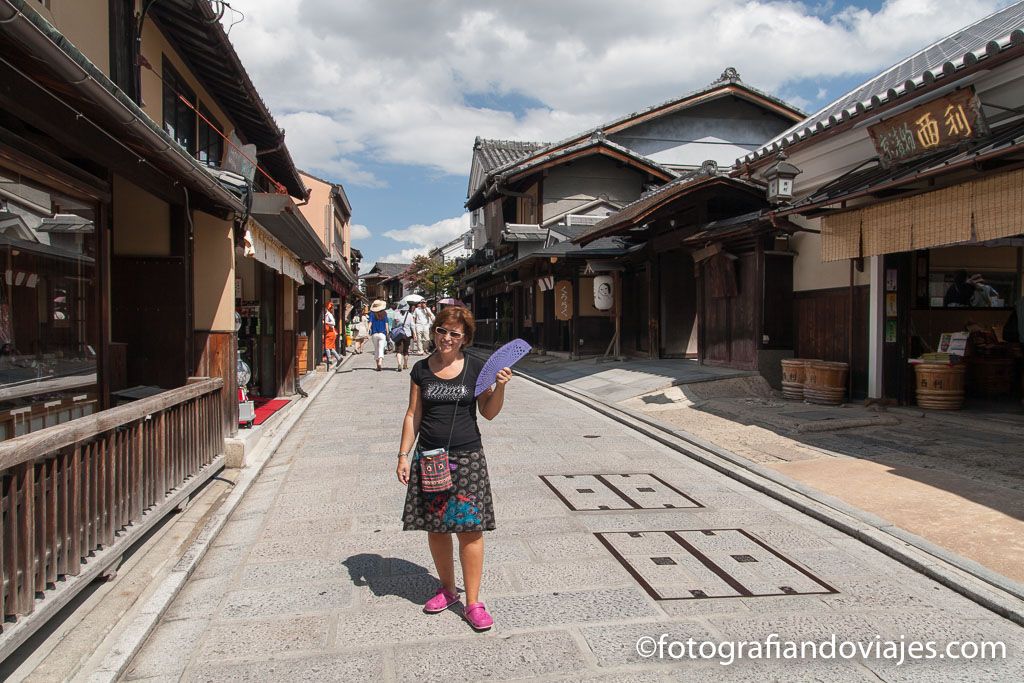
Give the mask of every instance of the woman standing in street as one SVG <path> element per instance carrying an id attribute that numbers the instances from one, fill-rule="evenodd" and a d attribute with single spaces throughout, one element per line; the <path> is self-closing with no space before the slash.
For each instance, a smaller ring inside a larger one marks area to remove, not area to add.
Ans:
<path id="1" fill-rule="evenodd" d="M 370 307 L 370 338 L 372 339 L 376 361 L 376 370 L 381 372 L 383 364 L 383 360 L 390 328 L 386 311 L 386 303 L 381 300 L 375 300 Z"/>
<path id="2" fill-rule="evenodd" d="M 464 616 L 474 630 L 485 631 L 491 628 L 493 621 L 479 595 L 484 555 L 483 531 L 494 530 L 495 524 L 487 467 L 476 418 L 477 409 L 488 420 L 495 419 L 503 406 L 505 386 L 513 374 L 508 367 L 497 373 L 496 384 L 474 399 L 474 389 L 484 363 L 463 353 L 464 348 L 471 344 L 475 328 L 472 316 L 465 308 L 451 307 L 438 314 L 433 327 L 435 352 L 415 364 L 411 373 L 409 403 L 403 424 L 396 474 L 399 481 L 408 488 L 403 515 L 404 530 L 428 531 L 428 543 L 441 585 L 436 595 L 425 604 L 424 611 L 430 614 L 443 612 L 460 600 L 455 582 L 452 533 L 457 535 L 466 595 Z M 447 449 L 453 488 L 439 493 L 425 492 L 422 487 L 421 456 L 436 449 Z M 418 437 L 415 457 L 409 456 Z"/>

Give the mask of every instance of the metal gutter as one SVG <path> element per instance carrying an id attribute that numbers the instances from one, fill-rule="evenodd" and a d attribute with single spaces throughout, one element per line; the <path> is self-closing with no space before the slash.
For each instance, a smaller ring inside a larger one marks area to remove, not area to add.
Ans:
<path id="1" fill-rule="evenodd" d="M 194 188 L 218 203 L 238 212 L 245 211 L 241 200 L 222 186 L 199 161 L 189 155 L 141 109 L 54 27 L 23 0 L 0 0 L 0 35 L 24 48 L 26 53 L 46 66 L 58 78 L 83 98 L 100 109 L 118 136 L 125 135 L 117 126 L 127 130 L 145 146 L 147 151 L 164 163 L 171 172 L 191 182 Z"/>

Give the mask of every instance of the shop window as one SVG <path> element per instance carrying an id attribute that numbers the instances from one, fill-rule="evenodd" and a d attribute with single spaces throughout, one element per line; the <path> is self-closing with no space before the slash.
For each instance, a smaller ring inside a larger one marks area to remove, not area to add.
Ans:
<path id="1" fill-rule="evenodd" d="M 197 157 L 200 162 L 212 167 L 220 167 L 223 156 L 224 148 L 223 128 L 208 109 L 203 105 L 199 105 L 201 116 L 198 122 L 198 144 Z"/>
<path id="2" fill-rule="evenodd" d="M 197 118 L 193 109 L 182 98 L 187 99 L 189 103 L 196 103 L 195 95 L 177 72 L 173 68 L 165 57 L 162 67 L 163 87 L 163 125 L 166 132 L 190 154 L 196 154 L 196 124 Z"/>
<path id="3" fill-rule="evenodd" d="M 1013 272 L 993 272 L 975 273 L 965 270 L 941 270 L 933 269 L 929 271 L 928 288 L 930 308 L 957 307 L 986 308 L 1008 308 L 1012 306 L 1017 275 Z M 957 284 L 957 273 L 964 273 L 969 279 L 966 284 Z M 957 292 L 961 290 L 963 294 L 958 297 Z"/>
<path id="4" fill-rule="evenodd" d="M 98 407 L 98 302 L 96 282 L 96 205 L 58 192 L 29 180 L 15 172 L 0 167 L 0 272 L 0 441 L 92 413 Z"/>

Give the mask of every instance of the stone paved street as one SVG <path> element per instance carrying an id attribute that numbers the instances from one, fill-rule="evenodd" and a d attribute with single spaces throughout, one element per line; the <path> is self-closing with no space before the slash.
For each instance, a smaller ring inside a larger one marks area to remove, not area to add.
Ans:
<path id="1" fill-rule="evenodd" d="M 494 491 L 498 531 L 488 534 L 483 593 L 497 625 L 489 634 L 475 635 L 455 610 L 429 617 L 420 608 L 436 587 L 424 535 L 398 531 L 404 493 L 393 473 L 401 417 L 405 407 L 409 373 L 374 372 L 369 354 L 357 357 L 322 391 L 270 462 L 125 675 L 130 680 L 408 680 L 545 679 L 631 681 L 678 680 L 1024 680 L 1024 630 L 866 546 L 574 402 L 519 378 L 510 383 L 505 409 L 495 422 L 481 421 Z M 1007 661 L 936 661 L 899 666 L 885 661 L 738 662 L 726 668 L 714 662 L 641 659 L 634 650 L 638 637 L 668 633 L 670 639 L 747 640 L 777 633 L 784 639 L 827 639 L 830 635 L 868 642 L 876 638 L 1005 641 Z M 582 477 L 577 481 L 556 475 L 643 474 L 658 478 Z M 612 548 L 648 582 L 645 590 L 611 552 Z"/>

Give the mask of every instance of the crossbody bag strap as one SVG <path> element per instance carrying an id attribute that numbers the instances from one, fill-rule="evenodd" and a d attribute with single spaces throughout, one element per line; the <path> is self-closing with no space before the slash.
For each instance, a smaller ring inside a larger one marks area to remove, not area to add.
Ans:
<path id="1" fill-rule="evenodd" d="M 454 425 L 459 406 L 459 400 L 457 400 L 455 404 L 449 435 L 446 447 L 446 452 L 450 450 L 450 445 L 454 430 Z M 464 369 L 462 374 L 460 377 L 460 385 L 464 387 L 465 386 L 464 381 L 466 373 L 468 369 L 469 357 L 464 355 Z"/>

